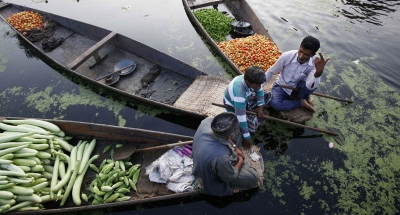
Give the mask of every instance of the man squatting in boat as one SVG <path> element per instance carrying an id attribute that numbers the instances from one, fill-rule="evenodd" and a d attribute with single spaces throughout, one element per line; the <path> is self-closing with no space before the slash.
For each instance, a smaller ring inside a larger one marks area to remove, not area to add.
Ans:
<path id="1" fill-rule="evenodd" d="M 254 167 L 244 163 L 245 156 L 240 148 L 242 140 L 237 117 L 234 113 L 224 112 L 214 117 L 210 117 L 203 119 L 194 136 L 192 153 L 193 157 L 193 167 L 192 174 L 197 177 L 201 178 L 203 187 L 202 192 L 209 195 L 220 196 L 232 195 L 233 190 L 247 190 L 257 186 L 260 176 Z"/>
<path id="2" fill-rule="evenodd" d="M 232 109 L 226 108 L 226 111 L 235 113 L 240 124 L 240 128 L 243 139 L 243 147 L 246 149 L 250 148 L 251 144 L 251 137 L 250 132 L 255 132 L 258 127 L 264 120 L 264 106 L 270 102 L 271 97 L 271 93 L 264 93 L 262 86 L 265 82 L 266 78 L 265 73 L 259 66 L 253 66 L 246 69 L 244 75 L 236 76 L 228 85 L 224 93 L 223 103 L 234 108 Z M 258 116 L 245 113 L 247 110 L 256 112 Z"/>
<path id="3" fill-rule="evenodd" d="M 259 178 L 258 174 L 254 168 L 245 164 L 243 152 L 239 148 L 242 142 L 245 148 L 251 147 L 251 137 L 249 131 L 254 132 L 263 120 L 263 107 L 269 105 L 276 110 L 291 110 L 302 106 L 311 111 L 316 111 L 308 101 L 311 93 L 318 87 L 324 68 L 330 58 L 324 59 L 321 53 L 319 58 L 314 56 L 320 47 L 319 40 L 311 36 L 307 36 L 302 41 L 299 49 L 285 52 L 281 55 L 275 64 L 265 72 L 257 66 L 247 68 L 244 75 L 237 76 L 230 83 L 224 93 L 224 104 L 234 107 L 234 111 L 226 108 L 228 112 L 219 114 L 214 118 L 207 118 L 202 121 L 194 136 L 193 151 L 193 175 L 202 179 L 204 193 L 219 196 L 232 195 L 232 189 L 246 190 L 256 186 Z M 264 93 L 262 86 L 268 82 L 274 74 L 280 73 L 272 88 L 271 93 Z M 300 90 L 294 91 L 280 87 L 280 84 L 295 87 Z M 246 115 L 246 110 L 256 111 L 257 115 L 252 118 Z"/>
<path id="4" fill-rule="evenodd" d="M 247 68 L 244 75 L 236 76 L 230 83 L 224 93 L 224 104 L 233 107 L 234 110 L 226 108 L 226 111 L 235 113 L 240 123 L 241 132 L 243 137 L 243 145 L 245 149 L 251 147 L 251 137 L 250 132 L 255 132 L 258 127 L 264 120 L 263 116 L 264 114 L 263 108 L 268 105 L 278 111 L 286 111 L 295 109 L 301 106 L 313 112 L 317 112 L 309 102 L 310 94 L 315 91 L 320 82 L 320 77 L 329 58 L 325 60 L 321 53 L 319 53 L 320 57 L 314 56 L 320 47 L 319 40 L 311 36 L 307 36 L 302 41 L 299 49 L 285 52 L 281 55 L 274 65 L 265 72 L 258 66 L 254 66 Z M 271 79 L 273 75 L 279 73 L 278 77 L 271 90 L 271 92 L 265 93 L 262 87 Z M 282 88 L 280 85 L 285 85 L 297 88 L 298 92 L 286 88 Z M 255 111 L 258 115 L 252 115 L 246 114 L 246 110 Z"/>
<path id="5" fill-rule="evenodd" d="M 330 58 L 325 59 L 320 52 L 317 58 L 316 53 L 320 47 L 320 43 L 319 40 L 311 36 L 307 36 L 302 41 L 298 50 L 293 50 L 285 52 L 280 56 L 273 66 L 268 69 L 265 74 L 266 78 L 266 83 L 271 79 L 274 74 L 279 74 L 271 90 L 272 98 L 269 104 L 274 110 L 281 111 L 286 111 L 295 109 L 301 106 L 315 113 L 316 111 L 309 101 L 310 94 L 314 92 L 320 83 L 320 78 L 326 64 Z M 280 85 L 285 85 L 299 89 L 297 92 L 286 88 L 282 88 Z"/>

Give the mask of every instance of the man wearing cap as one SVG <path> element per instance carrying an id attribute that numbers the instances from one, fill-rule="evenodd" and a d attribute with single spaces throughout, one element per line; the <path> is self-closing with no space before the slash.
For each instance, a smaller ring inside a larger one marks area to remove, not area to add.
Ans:
<path id="1" fill-rule="evenodd" d="M 242 138 L 240 132 L 238 119 L 234 113 L 225 112 L 218 115 L 213 118 L 209 117 L 203 120 L 197 130 L 194 137 L 192 153 L 193 157 L 193 175 L 202 179 L 203 189 L 203 193 L 216 196 L 221 196 L 232 195 L 232 190 L 246 190 L 256 187 L 260 177 L 257 171 L 252 167 L 244 163 L 244 156 L 243 152 L 240 148 Z"/>

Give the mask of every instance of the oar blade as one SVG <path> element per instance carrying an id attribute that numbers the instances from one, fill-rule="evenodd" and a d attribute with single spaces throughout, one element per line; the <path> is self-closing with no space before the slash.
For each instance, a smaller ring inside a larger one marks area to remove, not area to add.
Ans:
<path id="1" fill-rule="evenodd" d="M 136 146 L 132 144 L 125 144 L 121 147 L 116 149 L 116 150 L 113 157 L 114 160 L 123 160 L 129 157 L 135 152 L 136 148 Z"/>

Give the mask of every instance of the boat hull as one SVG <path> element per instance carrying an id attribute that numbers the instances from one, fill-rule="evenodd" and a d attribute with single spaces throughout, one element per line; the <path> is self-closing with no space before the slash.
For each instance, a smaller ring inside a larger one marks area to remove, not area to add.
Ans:
<path id="1" fill-rule="evenodd" d="M 18 34 L 20 39 L 44 61 L 54 67 L 60 67 L 63 71 L 76 76 L 96 86 L 112 91 L 129 98 L 164 109 L 177 113 L 182 114 L 201 119 L 207 117 L 199 113 L 178 108 L 173 105 L 174 101 L 183 93 L 198 76 L 209 75 L 200 70 L 160 51 L 133 39 L 117 33 L 92 25 L 50 13 L 33 9 L 18 5 L 12 4 L 4 4 L 0 6 L 0 17 L 7 22 L 6 19 L 16 13 L 27 10 L 36 12 L 53 21 L 59 24 L 59 28 L 54 33 L 53 38 L 61 38 L 65 40 L 62 43 L 51 51 L 45 52 L 42 44 L 44 39 L 37 42 L 32 42 L 20 32 L 10 25 Z M 126 59 L 133 60 L 137 66 L 131 74 L 127 75 L 119 75 L 119 80 L 113 84 L 107 83 L 105 79 L 96 81 L 95 79 L 103 75 L 106 75 L 114 71 L 114 68 L 117 63 Z M 149 77 L 145 81 L 143 77 Z"/>
<path id="2" fill-rule="evenodd" d="M 212 1 L 204 0 L 196 1 L 182 0 L 185 10 L 190 20 L 195 27 L 213 48 L 215 50 L 216 50 L 223 60 L 227 62 L 234 71 L 239 75 L 243 74 L 237 65 L 220 49 L 215 41 L 214 41 L 203 27 L 194 14 L 194 10 L 205 8 L 212 8 L 212 6 L 216 7 L 220 11 L 226 12 L 229 16 L 233 17 L 237 20 L 243 20 L 251 24 L 251 27 L 254 33 L 265 36 L 271 41 L 273 42 L 272 38 L 249 4 L 244 0 L 210 0 Z M 228 40 L 238 36 L 233 33 L 227 36 Z"/>
<path id="3" fill-rule="evenodd" d="M 93 162 L 98 167 L 102 161 L 110 158 L 110 153 L 103 153 L 103 150 L 108 146 L 115 148 L 116 144 L 131 144 L 135 145 L 137 149 L 163 145 L 171 143 L 175 143 L 181 141 L 190 141 L 194 139 L 188 136 L 147 130 L 92 123 L 62 120 L 39 119 L 56 124 L 67 136 L 74 137 L 68 142 L 72 145 L 76 145 L 80 139 L 90 141 L 96 138 L 96 146 L 92 154 L 93 155 L 97 154 L 101 156 Z M 165 153 L 169 148 L 159 148 L 151 150 L 136 152 L 130 157 L 130 161 L 134 164 L 141 164 L 142 170 L 137 183 L 138 193 L 132 191 L 126 194 L 132 197 L 131 199 L 123 202 L 115 202 L 95 205 L 91 205 L 92 199 L 88 202 L 82 201 L 82 206 L 76 206 L 70 197 L 62 208 L 60 206 L 60 201 L 44 203 L 45 209 L 41 210 L 18 212 L 13 212 L 10 214 L 52 214 L 90 210 L 105 208 L 125 206 L 151 202 L 197 195 L 199 191 L 181 193 L 177 193 L 167 190 L 166 185 L 151 182 L 145 172 L 144 168 Z M 94 178 L 96 174 L 90 167 L 85 175 L 84 184 L 81 191 L 89 195 L 91 192 L 86 189 Z M 7 119 L 28 119 L 17 117 L 0 117 L 0 121 Z"/>

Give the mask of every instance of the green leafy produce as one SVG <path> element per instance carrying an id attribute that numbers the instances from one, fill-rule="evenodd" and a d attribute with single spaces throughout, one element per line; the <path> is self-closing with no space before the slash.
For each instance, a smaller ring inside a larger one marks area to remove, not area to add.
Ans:
<path id="1" fill-rule="evenodd" d="M 105 153 L 110 149 L 111 145 L 107 146 L 106 146 L 103 151 L 103 153 Z"/>
<path id="2" fill-rule="evenodd" d="M 122 161 L 115 161 L 111 159 L 107 159 L 107 162 L 103 161 L 98 170 L 98 174 L 96 174 L 96 178 L 92 181 L 88 189 L 92 192 L 89 198 L 93 198 L 92 204 L 101 204 L 113 202 L 117 202 L 129 200 L 132 197 L 128 196 L 132 189 L 137 192 L 136 185 L 139 177 L 140 171 L 140 164 L 132 165 L 128 161 L 127 164 L 131 167 L 125 170 L 120 168 Z M 125 163 L 124 166 L 125 169 Z"/>
<path id="3" fill-rule="evenodd" d="M 214 9 L 202 9 L 195 11 L 194 14 L 203 27 L 214 41 L 222 41 L 226 40 L 226 37 L 230 32 L 232 28 L 230 23 L 236 20 L 232 18 L 225 15 L 225 14 Z"/>

